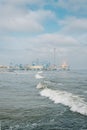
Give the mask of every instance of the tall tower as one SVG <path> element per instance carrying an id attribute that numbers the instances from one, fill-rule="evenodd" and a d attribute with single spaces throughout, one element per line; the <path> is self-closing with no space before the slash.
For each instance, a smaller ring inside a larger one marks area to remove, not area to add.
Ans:
<path id="1" fill-rule="evenodd" d="M 56 51 L 56 48 L 54 48 L 54 54 L 53 58 L 54 66 L 56 65 L 56 53 L 55 55 Z"/>

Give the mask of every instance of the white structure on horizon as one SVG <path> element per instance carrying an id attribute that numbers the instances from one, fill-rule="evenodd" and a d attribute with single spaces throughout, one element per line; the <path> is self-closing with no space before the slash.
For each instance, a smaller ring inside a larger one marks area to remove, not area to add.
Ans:
<path id="1" fill-rule="evenodd" d="M 27 69 L 32 70 L 43 70 L 43 66 L 37 65 L 33 66 L 27 66 Z"/>
<path id="2" fill-rule="evenodd" d="M 69 70 L 69 66 L 65 61 L 60 67 L 60 69 L 65 70 Z"/>

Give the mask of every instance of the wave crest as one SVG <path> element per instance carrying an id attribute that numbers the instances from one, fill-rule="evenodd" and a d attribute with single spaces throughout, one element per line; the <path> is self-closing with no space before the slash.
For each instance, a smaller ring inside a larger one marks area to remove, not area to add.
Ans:
<path id="1" fill-rule="evenodd" d="M 36 87 L 36 88 L 41 89 L 46 88 L 46 86 L 41 83 L 39 83 Z"/>
<path id="2" fill-rule="evenodd" d="M 38 79 L 45 78 L 39 74 L 37 74 L 36 73 L 35 78 Z"/>
<path id="3" fill-rule="evenodd" d="M 60 103 L 71 108 L 69 109 L 74 112 L 77 112 L 84 115 L 87 115 L 87 103 L 82 99 L 84 98 L 82 98 L 77 95 L 75 95 L 71 93 L 69 93 L 65 91 L 54 90 L 46 88 L 44 89 L 40 92 L 41 96 L 43 96 L 47 97 L 53 101 L 55 102 L 53 103 Z"/>

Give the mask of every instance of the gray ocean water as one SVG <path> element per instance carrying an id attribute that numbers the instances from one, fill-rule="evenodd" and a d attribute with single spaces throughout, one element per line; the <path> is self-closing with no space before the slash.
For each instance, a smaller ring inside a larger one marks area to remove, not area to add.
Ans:
<path id="1" fill-rule="evenodd" d="M 14 72 L 6 73 L 0 73 L 0 130 L 87 130 L 87 71 L 85 70 L 71 70 L 69 71 L 46 71 L 40 72 L 34 71 L 20 72 L 12 73 Z"/>

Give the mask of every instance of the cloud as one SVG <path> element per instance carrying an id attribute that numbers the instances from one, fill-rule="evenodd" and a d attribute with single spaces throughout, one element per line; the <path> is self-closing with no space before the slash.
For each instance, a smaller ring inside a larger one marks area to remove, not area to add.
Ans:
<path id="1" fill-rule="evenodd" d="M 85 63 L 86 64 L 82 66 L 87 66 L 86 56 L 87 54 L 86 47 L 87 47 L 86 43 L 87 39 L 87 20 L 86 16 L 87 8 L 87 1 L 85 0 L 66 0 L 54 0 L 49 0 L 51 1 L 43 0 L 0 0 L 0 58 L 2 63 L 9 63 L 12 59 L 17 63 L 30 63 L 30 65 L 34 59 L 34 62 L 37 58 L 41 61 L 49 60 L 49 58 L 52 63 L 53 61 L 53 49 L 56 48 L 56 62 L 59 64 L 64 60 L 70 61 L 71 64 L 76 66 L 76 64 L 78 68 L 78 60 L 79 62 L 79 67 L 81 62 Z"/>
<path id="2" fill-rule="evenodd" d="M 14 59 L 19 59 L 17 58 L 21 56 L 21 58 L 24 62 L 25 60 L 24 55 L 28 61 L 28 57 L 29 59 L 30 63 L 31 62 L 33 58 L 34 59 L 38 58 L 38 57 L 43 60 L 48 59 L 49 59 L 50 56 L 49 56 L 51 52 L 51 56 L 53 53 L 53 48 L 57 48 L 56 49 L 58 53 L 58 56 L 65 56 L 63 57 L 67 56 L 68 49 L 71 47 L 79 46 L 77 44 L 78 40 L 73 37 L 69 36 L 56 33 L 51 33 L 53 34 L 47 33 L 48 34 L 44 34 L 30 37 L 19 37 L 5 36 L 0 38 L 0 40 L 2 44 L 1 46 L 0 44 L 0 48 L 4 50 L 0 53 L 8 54 L 6 53 L 8 52 L 9 57 L 14 57 Z M 17 57 L 17 55 L 19 51 L 19 55 Z"/>
<path id="3" fill-rule="evenodd" d="M 78 41 L 71 36 L 65 35 L 58 33 L 50 33 L 52 34 L 48 33 L 46 34 L 40 35 L 36 37 L 34 41 L 37 43 L 42 43 L 46 45 L 55 46 L 66 46 L 64 47 L 68 46 L 72 46 L 76 44 L 77 42 Z"/>
<path id="4" fill-rule="evenodd" d="M 10 17 L 9 15 L 5 17 L 6 16 L 1 16 L 4 18 L 1 18 L 0 23 L 0 28 L 1 30 L 10 31 L 17 31 L 22 32 L 20 31 L 32 32 L 36 32 L 43 31 L 44 29 L 43 25 L 42 24 L 43 21 L 49 18 L 51 18 L 51 15 L 53 18 L 53 15 L 51 11 L 48 11 L 41 10 L 37 11 L 30 11 L 26 13 L 22 14 L 23 13 L 17 13 L 17 15 L 13 13 L 12 13 Z"/>
<path id="5" fill-rule="evenodd" d="M 19 37 L 5 36 L 0 39 L 1 42 L 2 40 L 2 47 L 0 42 L 0 47 L 2 51 L 0 51 L 1 64 L 2 63 L 10 63 L 12 59 L 16 65 L 17 63 L 30 64 L 33 62 L 31 61 L 36 61 L 37 59 L 38 58 L 40 62 L 49 61 L 52 63 L 53 63 L 53 60 L 54 48 L 56 48 L 56 64 L 59 65 L 64 61 L 67 61 L 71 66 L 76 67 L 81 66 L 82 68 L 83 64 L 85 66 L 87 65 L 86 60 L 87 51 L 86 47 L 79 44 L 78 39 L 77 37 L 73 37 L 68 35 L 65 35 L 57 33 L 46 33 L 48 34 L 43 34 L 35 36 L 29 37 Z M 82 38 L 84 38 L 83 36 Z M 81 53 L 81 57 L 80 55 Z"/>
<path id="6" fill-rule="evenodd" d="M 65 19 L 58 21 L 58 23 L 61 27 L 61 30 L 64 32 L 66 32 L 70 34 L 70 33 L 73 34 L 79 34 L 86 33 L 87 31 L 87 18 L 82 18 L 70 17 L 66 17 Z"/>
<path id="7" fill-rule="evenodd" d="M 42 34 L 30 37 L 20 37 L 22 36 L 18 37 L 14 36 L 15 37 L 11 36 L 4 36 L 0 38 L 1 44 L 2 42 L 2 47 L 13 49 L 13 48 L 16 49 L 16 48 L 18 49 L 22 48 L 20 49 L 27 49 L 27 48 L 31 49 L 35 51 L 35 47 L 37 51 L 42 52 L 44 53 L 47 49 L 48 52 L 49 48 L 51 48 L 49 49 L 56 47 L 56 48 L 61 47 L 65 48 L 70 47 L 77 46 L 78 40 L 75 38 L 71 36 L 61 34 L 57 33 L 44 33 L 46 34 Z"/>
<path id="8" fill-rule="evenodd" d="M 37 2 L 41 2 L 38 0 L 32 2 L 31 0 L 29 1 L 27 0 L 23 1 L 25 0 L 19 1 L 21 0 L 16 1 L 12 0 L 14 1 L 8 0 L 9 1 L 4 0 L 0 6 L 0 30 L 3 31 L 7 31 L 8 33 L 8 31 L 12 32 L 10 31 L 19 32 L 40 32 L 44 30 L 44 28 L 43 23 L 48 19 L 53 19 L 55 17 L 53 12 L 49 10 L 46 10 L 48 11 L 42 9 L 32 10 L 26 7 L 20 5 L 23 3 L 27 4 L 28 3 L 33 3 L 35 4 Z M 21 6 L 18 6 L 19 5 Z"/>

